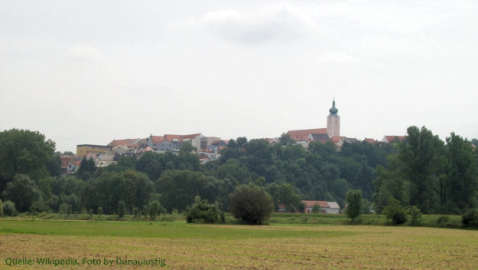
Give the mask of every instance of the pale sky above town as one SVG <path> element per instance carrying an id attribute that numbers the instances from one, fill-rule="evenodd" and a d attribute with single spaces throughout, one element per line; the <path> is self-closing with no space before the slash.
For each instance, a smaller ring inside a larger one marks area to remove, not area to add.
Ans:
<path id="1" fill-rule="evenodd" d="M 288 130 L 326 127 L 326 118 L 334 96 L 341 119 L 341 135 L 361 139 L 369 137 L 381 140 L 386 135 L 404 135 L 408 126 L 425 126 L 444 140 L 452 132 L 469 139 L 478 137 L 478 1 L 345 1 L 341 0 L 281 1 L 125 1 L 3 0 L 0 4 L 0 130 L 17 129 L 37 130 L 57 143 L 57 151 L 76 151 L 76 144 L 107 144 L 114 139 L 144 138 L 150 135 L 201 133 L 206 136 L 216 136 L 227 139 L 243 136 L 249 138 L 277 137 Z"/>

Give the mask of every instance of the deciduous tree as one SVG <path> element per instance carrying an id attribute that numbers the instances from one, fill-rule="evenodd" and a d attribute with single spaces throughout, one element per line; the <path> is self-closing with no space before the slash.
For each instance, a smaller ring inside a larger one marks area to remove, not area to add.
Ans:
<path id="1" fill-rule="evenodd" d="M 233 214 L 235 218 L 239 219 L 249 224 L 261 225 L 266 220 L 270 217 L 271 212 L 273 211 L 274 207 L 272 200 L 270 196 L 265 190 L 264 188 L 252 185 L 242 185 L 237 187 L 235 191 L 230 196 L 230 210 Z"/>

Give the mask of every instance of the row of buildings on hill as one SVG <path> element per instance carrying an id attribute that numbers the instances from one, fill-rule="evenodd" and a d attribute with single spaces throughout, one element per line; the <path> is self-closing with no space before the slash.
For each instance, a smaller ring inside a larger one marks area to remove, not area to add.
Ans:
<path id="1" fill-rule="evenodd" d="M 129 156 L 139 157 L 144 153 L 150 151 L 161 153 L 169 152 L 178 153 L 183 143 L 190 143 L 193 147 L 198 155 L 202 164 L 220 158 L 220 150 L 226 146 L 229 141 L 213 136 L 209 137 L 199 133 L 185 135 L 171 134 L 166 134 L 158 136 L 152 135 L 146 138 L 122 139 L 112 141 L 106 145 L 97 145 L 87 144 L 77 145 L 77 157 L 81 159 L 85 157 L 94 159 L 98 167 L 103 167 L 115 163 L 120 157 Z M 355 138 L 351 138 L 341 135 L 340 117 L 334 101 L 327 117 L 327 124 L 326 128 L 322 128 L 295 130 L 291 130 L 285 133 L 299 144 L 307 148 L 310 142 L 317 141 L 324 143 L 328 141 L 332 142 L 340 149 L 345 142 L 352 143 L 360 142 Z M 381 142 L 389 143 L 394 140 L 404 140 L 405 136 L 385 136 Z M 374 144 L 381 141 L 369 138 L 364 138 L 366 142 Z M 277 143 L 279 138 L 265 138 L 271 143 Z"/>

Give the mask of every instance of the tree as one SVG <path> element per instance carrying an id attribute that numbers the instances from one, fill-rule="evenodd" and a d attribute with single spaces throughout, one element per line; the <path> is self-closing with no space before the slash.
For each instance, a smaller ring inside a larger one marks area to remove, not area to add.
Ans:
<path id="1" fill-rule="evenodd" d="M 17 174 L 12 182 L 8 183 L 6 190 L 4 192 L 4 197 L 14 202 L 20 212 L 24 212 L 29 211 L 33 203 L 41 198 L 41 192 L 38 187 L 33 180 L 32 181 L 28 175 Z"/>
<path id="2" fill-rule="evenodd" d="M 313 205 L 312 209 L 312 213 L 321 213 L 321 208 L 319 204 L 317 203 Z"/>
<path id="3" fill-rule="evenodd" d="M 362 194 L 360 190 L 349 190 L 347 193 L 346 197 L 346 201 L 348 205 L 345 211 L 346 215 L 354 221 L 361 214 L 362 202 Z"/>
<path id="4" fill-rule="evenodd" d="M 44 135 L 34 131 L 11 129 L 11 130 L 0 132 L 0 190 L 4 190 L 7 183 L 12 181 L 16 174 L 22 174 L 27 175 L 35 181 L 48 176 L 48 172 L 44 164 L 53 156 L 55 149 L 55 143 L 50 140 L 46 140 Z"/>
<path id="5" fill-rule="evenodd" d="M 158 214 L 160 214 L 161 205 L 158 201 L 154 201 L 150 203 L 148 208 L 149 212 L 150 219 L 154 221 L 156 218 Z"/>
<path id="6" fill-rule="evenodd" d="M 77 172 L 78 177 L 84 180 L 88 180 L 88 179 L 92 178 L 96 170 L 96 165 L 94 161 L 91 157 L 88 159 L 85 158 L 87 157 L 83 157 L 82 162 L 81 160 L 80 166 Z"/>
<path id="7" fill-rule="evenodd" d="M 284 146 L 287 145 L 295 144 L 296 143 L 295 140 L 290 137 L 290 135 L 283 133 L 282 134 L 279 139 L 280 144 Z"/>
<path id="8" fill-rule="evenodd" d="M 200 172 L 195 172 L 187 170 L 176 170 L 172 171 L 165 171 L 162 175 L 156 182 L 156 191 L 161 194 L 160 203 L 166 208 L 168 212 L 172 212 L 173 208 L 179 211 L 184 211 L 188 205 L 193 203 L 196 196 L 199 196 L 210 201 L 214 201 L 219 192 L 220 183 L 217 179 L 211 176 L 207 176 Z"/>
<path id="9" fill-rule="evenodd" d="M 267 185 L 266 189 L 268 193 L 272 196 L 276 209 L 278 209 L 279 204 L 284 204 L 288 212 L 294 212 L 298 209 L 300 204 L 302 204 L 301 198 L 294 189 L 294 188 L 291 184 L 283 183 L 280 185 L 274 183 Z"/>
<path id="10" fill-rule="evenodd" d="M 406 143 L 399 143 L 400 148 L 398 154 L 400 160 L 403 165 L 404 175 L 409 185 L 410 205 L 415 205 L 425 213 L 437 212 L 439 208 L 439 202 L 438 193 L 435 189 L 438 185 L 438 176 L 440 172 L 440 167 L 443 163 L 444 143 L 435 135 L 429 130 L 424 127 L 420 129 L 414 126 L 407 128 Z"/>
<path id="11" fill-rule="evenodd" d="M 229 196 L 230 200 L 230 210 L 233 214 L 235 218 L 239 219 L 249 224 L 261 225 L 262 223 L 270 217 L 270 215 L 274 208 L 273 202 L 269 194 L 265 190 L 264 188 L 252 185 L 242 185 L 237 187 L 235 191 Z"/>
<path id="12" fill-rule="evenodd" d="M 118 213 L 118 215 L 121 219 L 124 215 L 125 211 L 125 205 L 124 201 L 118 201 L 118 205 L 117 207 Z"/>
<path id="13" fill-rule="evenodd" d="M 452 133 L 450 137 L 446 139 L 446 154 L 447 164 L 449 165 L 446 176 L 446 188 L 443 192 L 444 198 L 448 203 L 447 205 L 460 209 L 468 209 L 474 207 L 476 202 L 478 187 L 478 163 L 471 144 L 466 140 Z"/>
<path id="14" fill-rule="evenodd" d="M 60 177 L 61 175 L 61 160 L 59 155 L 55 154 L 45 163 L 46 167 L 51 177 Z"/>
<path id="15" fill-rule="evenodd" d="M 397 199 L 404 206 L 411 205 L 415 205 L 424 213 L 428 213 L 439 212 L 441 208 L 440 201 L 440 193 L 443 193 L 444 187 L 445 163 L 446 165 L 444 143 L 429 130 L 424 127 L 420 129 L 414 126 L 407 128 L 406 142 L 397 142 L 398 152 L 388 158 L 388 168 L 384 169 L 381 165 L 377 167 L 377 177 L 374 181 L 376 191 L 373 196 L 378 212 L 386 206 L 391 198 Z"/>

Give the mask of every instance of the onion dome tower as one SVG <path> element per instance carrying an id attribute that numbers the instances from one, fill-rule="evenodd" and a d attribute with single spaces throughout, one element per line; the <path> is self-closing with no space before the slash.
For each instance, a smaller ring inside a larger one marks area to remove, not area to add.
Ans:
<path id="1" fill-rule="evenodd" d="M 329 110 L 330 113 L 327 118 L 327 133 L 330 139 L 331 138 L 336 136 L 340 136 L 340 117 L 338 114 L 338 110 L 335 106 L 335 100 L 334 98 L 332 105 L 332 106 Z"/>

